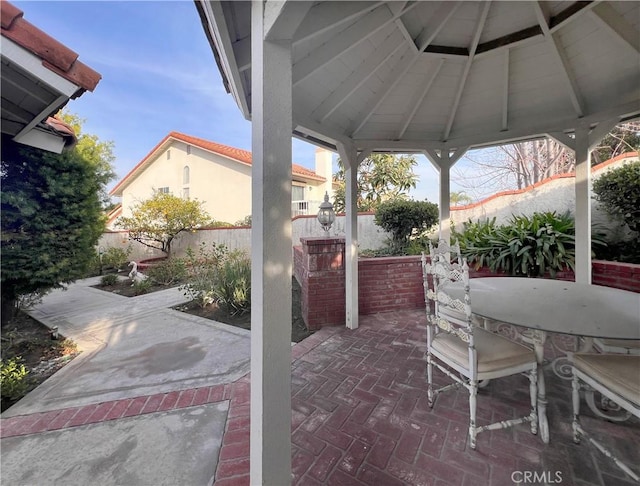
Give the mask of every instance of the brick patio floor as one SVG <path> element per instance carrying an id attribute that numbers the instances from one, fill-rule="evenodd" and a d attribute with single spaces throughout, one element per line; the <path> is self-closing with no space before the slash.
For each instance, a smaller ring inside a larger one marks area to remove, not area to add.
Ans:
<path id="1" fill-rule="evenodd" d="M 324 328 L 294 347 L 292 370 L 292 468 L 294 485 L 465 485 L 510 485 L 524 477 L 516 471 L 536 473 L 538 480 L 529 484 L 596 485 L 636 484 L 588 443 L 573 444 L 570 425 L 571 405 L 570 383 L 555 376 L 549 366 L 545 367 L 551 440 L 548 446 L 530 432 L 528 425 L 480 433 L 476 451 L 469 449 L 467 440 L 468 396 L 465 390 L 448 392 L 440 395 L 433 409 L 428 408 L 425 381 L 425 329 L 423 311 L 417 310 L 362 316 L 359 329 L 352 331 L 342 328 Z M 216 486 L 249 485 L 249 376 L 236 383 L 216 476 Z M 487 422 L 527 414 L 529 404 L 528 379 L 517 376 L 492 382 L 478 395 L 478 422 Z M 640 424 L 634 420 L 617 425 L 592 417 L 583 402 L 583 424 L 604 440 L 626 462 L 637 469 L 640 464 Z"/>
<path id="2" fill-rule="evenodd" d="M 547 446 L 530 433 L 528 425 L 479 434 L 477 450 L 470 450 L 467 442 L 468 396 L 466 391 L 450 391 L 439 396 L 433 409 L 428 408 L 425 381 L 425 318 L 421 309 L 361 316 L 359 329 L 353 331 L 340 327 L 324 328 L 293 347 L 292 378 L 292 468 L 294 485 L 372 485 L 499 486 L 516 484 L 524 472 L 536 473 L 539 480 L 518 484 L 604 485 L 620 486 L 636 484 L 586 441 L 578 445 L 573 443 L 570 423 L 571 409 L 570 382 L 561 380 L 545 365 L 551 441 Z M 19 436 L 101 422 L 150 413 L 228 400 L 229 412 L 216 473 L 215 486 L 245 486 L 249 484 L 249 415 L 250 377 L 246 376 L 233 383 L 158 394 L 2 419 L 0 433 L 2 437 Z M 478 423 L 485 423 L 526 414 L 529 407 L 528 379 L 517 376 L 492 382 L 478 394 Z M 634 419 L 623 424 L 615 424 L 593 417 L 582 401 L 582 424 L 636 471 L 640 471 L 640 422 Z M 549 359 L 556 357 L 548 346 Z"/>

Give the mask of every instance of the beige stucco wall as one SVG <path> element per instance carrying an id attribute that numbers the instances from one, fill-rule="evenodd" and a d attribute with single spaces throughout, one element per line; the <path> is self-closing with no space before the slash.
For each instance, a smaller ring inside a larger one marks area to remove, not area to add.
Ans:
<path id="1" fill-rule="evenodd" d="M 189 197 L 203 202 L 203 207 L 215 220 L 233 223 L 251 214 L 251 170 L 249 166 L 216 154 L 191 146 L 191 153 L 187 154 L 187 144 L 174 140 L 166 149 L 161 151 L 150 165 L 124 190 L 122 199 L 123 215 L 129 216 L 133 205 L 150 197 L 157 188 L 168 187 L 172 194 L 182 197 L 184 188 L 189 188 Z M 189 183 L 183 183 L 183 173 L 185 165 L 189 167 Z M 166 158 L 169 151 L 171 156 Z"/>
<path id="2" fill-rule="evenodd" d="M 189 197 L 204 202 L 203 207 L 214 220 L 233 224 L 251 214 L 251 166 L 199 148 L 191 145 L 191 154 L 187 153 L 187 144 L 175 140 L 158 154 L 124 191 L 122 199 L 123 216 L 130 216 L 132 208 L 135 204 L 151 197 L 154 190 L 167 186 L 172 194 L 182 196 L 185 188 L 189 188 Z M 295 175 L 293 184 L 305 186 L 305 199 L 315 203 L 309 212 L 316 213 L 326 189 L 331 189 L 331 153 L 324 150 L 328 155 L 328 163 L 325 154 L 317 155 L 316 168 L 322 168 L 323 174 L 318 174 L 327 178 L 329 182 L 305 181 Z M 183 171 L 185 166 L 189 167 L 189 184 L 183 184 Z M 171 158 L 166 158 L 169 151 Z"/>
<path id="3" fill-rule="evenodd" d="M 458 230 L 462 228 L 462 224 L 470 219 L 474 221 L 496 218 L 496 224 L 506 224 L 513 215 L 530 215 L 536 212 L 556 211 L 558 213 L 575 212 L 575 192 L 573 175 L 548 180 L 520 191 L 509 191 L 492 196 L 475 204 L 459 207 L 452 207 L 450 213 L 451 220 Z M 592 199 L 592 224 L 597 230 L 623 237 L 625 233 L 618 221 L 614 221 L 607 212 L 603 210 L 598 202 Z M 611 170 L 638 159 L 635 155 L 613 159 L 593 168 L 592 173 L 592 181 Z"/>
<path id="4" fill-rule="evenodd" d="M 172 244 L 172 252 L 178 256 L 183 256 L 188 248 L 197 249 L 202 242 L 209 246 L 213 241 L 217 244 L 224 244 L 231 249 L 238 249 L 250 252 L 251 244 L 251 228 L 217 228 L 208 230 L 200 230 L 193 233 L 181 233 Z M 358 217 L 358 239 L 360 249 L 377 249 L 385 246 L 389 235 L 381 228 L 374 223 L 374 215 L 369 213 L 360 213 Z M 129 241 L 126 232 L 111 232 L 103 234 L 98 246 L 124 248 L 131 245 L 132 251 L 130 258 L 135 261 L 163 256 L 162 252 L 153 250 L 139 243 Z M 292 245 L 300 245 L 300 237 L 313 237 L 325 235 L 315 217 L 295 217 L 292 222 Z M 345 236 L 345 216 L 337 216 L 336 221 L 330 231 L 328 236 Z"/>

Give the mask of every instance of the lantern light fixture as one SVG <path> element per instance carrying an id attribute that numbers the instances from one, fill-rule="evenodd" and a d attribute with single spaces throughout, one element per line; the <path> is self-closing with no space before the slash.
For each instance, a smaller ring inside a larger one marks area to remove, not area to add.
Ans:
<path id="1" fill-rule="evenodd" d="M 321 203 L 317 218 L 324 231 L 328 233 L 330 229 L 336 218 L 335 212 L 333 206 L 329 201 L 329 196 L 327 191 L 324 197 L 324 202 Z"/>

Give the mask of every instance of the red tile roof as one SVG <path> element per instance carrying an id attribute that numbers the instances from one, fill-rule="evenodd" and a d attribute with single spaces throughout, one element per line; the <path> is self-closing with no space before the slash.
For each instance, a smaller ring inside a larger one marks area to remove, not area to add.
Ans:
<path id="1" fill-rule="evenodd" d="M 23 12 L 9 2 L 2 0 L 0 8 L 1 28 L 1 34 L 35 55 L 42 59 L 42 64 L 50 70 L 80 87 L 84 90 L 93 91 L 101 78 L 100 74 L 78 60 L 78 54 L 27 21 L 23 19 Z M 76 93 L 77 97 L 82 93 Z"/>
<path id="2" fill-rule="evenodd" d="M 172 131 L 165 137 L 110 191 L 110 195 L 115 195 L 135 179 L 141 169 L 147 166 L 151 163 L 156 152 L 171 139 L 178 140 L 193 146 L 218 154 L 247 165 L 251 165 L 252 161 L 252 154 L 248 151 L 184 134 L 174 131 Z M 292 164 L 292 175 L 320 181 L 325 181 L 326 179 L 318 175 L 313 171 L 297 164 Z"/>

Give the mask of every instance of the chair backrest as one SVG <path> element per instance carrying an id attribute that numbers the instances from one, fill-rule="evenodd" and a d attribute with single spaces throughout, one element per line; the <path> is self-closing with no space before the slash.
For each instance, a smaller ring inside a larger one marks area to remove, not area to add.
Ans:
<path id="1" fill-rule="evenodd" d="M 443 258 L 447 261 L 452 262 L 456 262 L 461 263 L 462 257 L 458 240 L 455 241 L 455 243 L 450 244 L 448 240 L 440 239 L 436 248 L 435 249 L 429 240 L 429 251 L 433 260 L 435 254 L 435 256 Z"/>
<path id="2" fill-rule="evenodd" d="M 473 329 L 471 305 L 469 286 L 469 270 L 466 259 L 462 258 L 461 263 L 452 263 L 432 252 L 428 262 L 424 251 L 422 257 L 423 279 L 425 290 L 425 302 L 427 311 L 428 329 L 428 339 L 432 339 L 436 333 L 441 330 L 454 335 L 466 342 L 473 348 Z"/>

